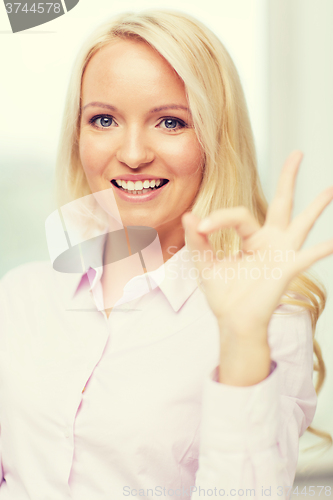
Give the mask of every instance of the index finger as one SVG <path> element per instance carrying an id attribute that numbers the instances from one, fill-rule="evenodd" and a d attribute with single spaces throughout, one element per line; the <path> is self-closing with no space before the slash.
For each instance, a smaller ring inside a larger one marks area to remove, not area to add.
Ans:
<path id="1" fill-rule="evenodd" d="M 201 221 L 197 228 L 198 232 L 203 233 L 207 233 L 224 228 L 234 228 L 242 239 L 245 239 L 249 237 L 254 233 L 261 228 L 260 224 L 249 210 L 249 209 L 244 206 L 237 206 L 235 207 L 219 209 L 213 212 L 206 218 Z"/>

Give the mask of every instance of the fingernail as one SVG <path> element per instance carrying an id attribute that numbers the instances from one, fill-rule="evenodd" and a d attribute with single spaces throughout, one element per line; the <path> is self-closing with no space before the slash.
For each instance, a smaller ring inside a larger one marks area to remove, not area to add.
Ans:
<path id="1" fill-rule="evenodd" d="M 211 227 L 211 222 L 209 218 L 206 218 L 201 221 L 200 222 L 197 228 L 198 231 L 205 231 L 210 229 Z"/>

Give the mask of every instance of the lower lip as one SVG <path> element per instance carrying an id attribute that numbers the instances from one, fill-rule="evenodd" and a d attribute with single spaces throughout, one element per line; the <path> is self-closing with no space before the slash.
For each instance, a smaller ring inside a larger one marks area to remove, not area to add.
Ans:
<path id="1" fill-rule="evenodd" d="M 155 198 L 162 192 L 163 192 L 168 185 L 169 185 L 170 181 L 169 182 L 165 184 L 160 188 L 145 194 L 137 195 L 133 194 L 129 194 L 122 190 L 116 187 L 111 183 L 112 186 L 117 195 L 123 200 L 126 201 L 133 203 L 142 203 L 153 200 Z"/>

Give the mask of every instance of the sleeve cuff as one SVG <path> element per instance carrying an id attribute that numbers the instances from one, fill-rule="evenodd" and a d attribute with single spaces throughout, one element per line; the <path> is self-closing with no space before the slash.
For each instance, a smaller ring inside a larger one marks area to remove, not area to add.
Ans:
<path id="1" fill-rule="evenodd" d="M 226 385 L 218 382 L 210 376 L 205 380 L 203 388 L 203 399 L 201 433 L 201 442 L 208 446 L 220 451 L 229 452 L 260 451 L 275 445 L 277 439 L 279 419 L 279 393 L 278 376 L 279 370 L 276 362 L 272 361 L 269 375 L 260 383 L 250 386 L 243 387 Z"/>

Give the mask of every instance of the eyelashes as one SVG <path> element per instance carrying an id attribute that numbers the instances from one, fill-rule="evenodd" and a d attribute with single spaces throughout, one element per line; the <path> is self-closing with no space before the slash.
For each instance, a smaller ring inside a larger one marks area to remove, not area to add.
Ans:
<path id="1" fill-rule="evenodd" d="M 98 126 L 96 123 L 96 121 L 102 119 L 102 118 L 105 119 L 109 120 L 110 122 L 113 121 L 113 117 L 109 115 L 97 115 L 89 119 L 89 123 L 96 128 L 108 128 L 110 127 L 102 126 Z"/>
<path id="2" fill-rule="evenodd" d="M 178 126 L 174 128 L 165 127 L 161 127 L 168 131 L 179 130 L 187 127 L 187 125 L 181 120 L 175 118 L 169 117 L 166 118 L 163 118 L 159 124 L 159 125 L 164 122 L 177 122 L 178 124 Z"/>
<path id="3" fill-rule="evenodd" d="M 107 125 L 103 125 L 97 126 L 95 122 L 98 120 L 102 120 L 101 119 L 105 121 L 105 120 L 110 122 L 110 125 L 113 120 L 113 119 L 111 116 L 107 115 L 99 115 L 101 116 L 96 116 L 90 119 L 89 122 L 90 123 L 98 128 L 109 128 L 109 126 Z"/>
<path id="4" fill-rule="evenodd" d="M 102 114 L 104 115 L 97 115 L 89 119 L 89 123 L 94 127 L 98 129 L 107 129 L 111 127 L 112 122 L 115 122 L 114 118 L 110 115 Z M 158 125 L 161 125 L 161 123 L 166 122 L 170 123 L 175 122 L 178 124 L 176 127 L 160 127 L 169 132 L 178 131 L 189 126 L 183 121 L 177 118 L 171 117 L 165 117 L 160 121 Z M 101 120 L 100 125 L 97 125 L 98 120 Z"/>

